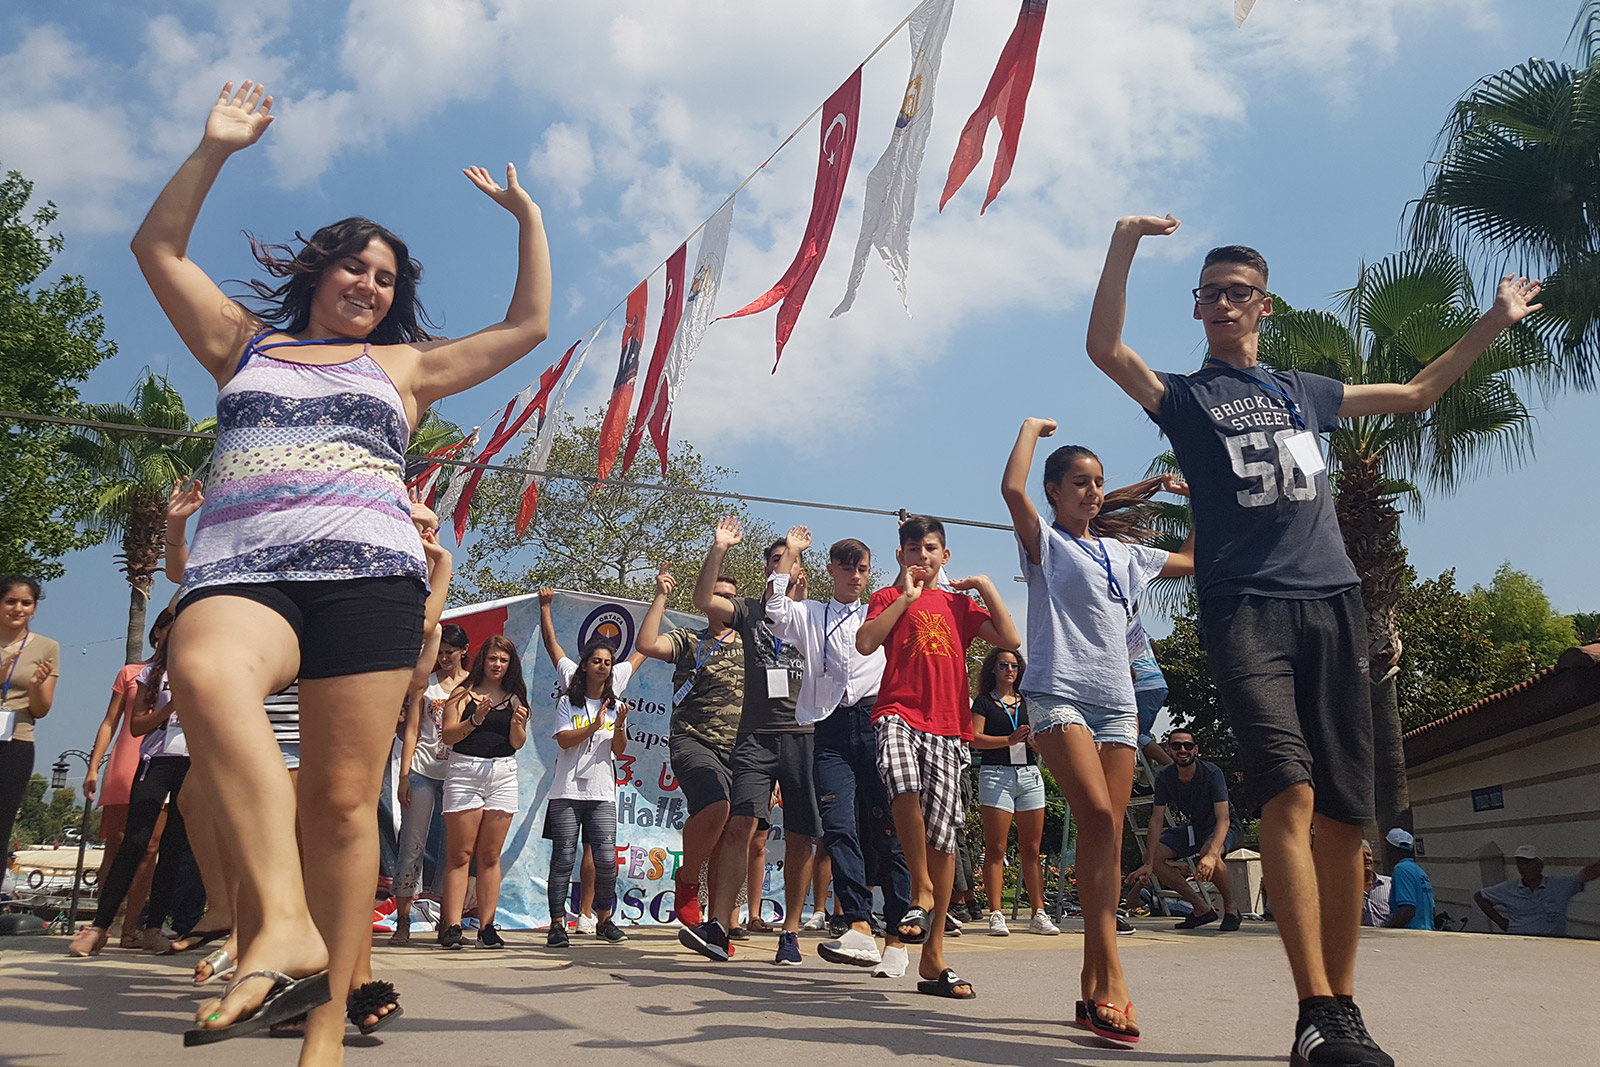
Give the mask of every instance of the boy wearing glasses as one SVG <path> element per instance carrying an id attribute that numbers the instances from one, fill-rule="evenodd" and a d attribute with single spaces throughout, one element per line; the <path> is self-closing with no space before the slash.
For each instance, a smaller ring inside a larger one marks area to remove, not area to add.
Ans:
<path id="1" fill-rule="evenodd" d="M 1509 276 L 1501 281 L 1494 305 L 1457 343 L 1405 383 L 1350 385 L 1307 372 L 1271 372 L 1257 364 L 1260 322 L 1273 312 L 1265 260 L 1252 248 L 1225 245 L 1206 254 L 1192 314 L 1203 325 L 1210 355 L 1202 369 L 1186 375 L 1155 372 L 1122 340 L 1128 274 L 1141 237 L 1171 235 L 1180 222 L 1170 216 L 1125 216 L 1116 226 L 1091 313 L 1086 347 L 1092 361 L 1138 403 L 1169 437 L 1192 490 L 1200 625 L 1208 662 L 1238 742 L 1247 782 L 1262 806 L 1261 859 L 1301 1006 L 1290 1062 L 1298 1067 L 1389 1065 L 1394 1062 L 1371 1038 L 1352 997 L 1362 904 L 1361 827 L 1375 820 L 1373 747 L 1365 619 L 1358 577 L 1344 549 L 1318 436 L 1336 429 L 1339 418 L 1427 411 L 1504 330 L 1538 309 L 1539 282 Z"/>
<path id="2" fill-rule="evenodd" d="M 1223 900 L 1222 931 L 1238 930 L 1241 922 L 1223 857 L 1237 846 L 1242 830 L 1232 810 L 1225 777 L 1219 766 L 1199 758 L 1197 741 L 1189 730 L 1172 730 L 1166 746 L 1173 762 L 1157 772 L 1147 841 L 1152 842 L 1144 865 L 1127 876 L 1129 887 L 1149 886 L 1153 878 L 1179 894 L 1192 907 L 1192 913 L 1173 928 L 1188 931 L 1217 921 L 1219 915 L 1188 883 L 1187 871 L 1175 866 L 1173 861 L 1195 860 L 1195 880 L 1214 884 Z"/>

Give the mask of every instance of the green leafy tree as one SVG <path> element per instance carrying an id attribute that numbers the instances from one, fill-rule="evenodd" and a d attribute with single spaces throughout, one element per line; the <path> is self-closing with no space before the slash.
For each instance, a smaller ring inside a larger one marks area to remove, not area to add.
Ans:
<path id="1" fill-rule="evenodd" d="M 1396 616 L 1407 575 L 1406 553 L 1399 532 L 1401 497 L 1421 508 L 1420 486 L 1447 494 L 1487 464 L 1517 465 L 1528 452 L 1533 420 L 1516 388 L 1519 383 L 1546 375 L 1552 364 L 1543 342 L 1523 323 L 1505 332 L 1427 412 L 1378 415 L 1344 420 L 1330 437 L 1337 515 L 1346 548 L 1360 580 L 1367 621 L 1374 718 L 1378 816 L 1381 830 L 1410 821 L 1396 680 L 1403 648 Z M 1353 287 L 1339 294 L 1338 314 L 1296 308 L 1274 295 L 1275 314 L 1263 321 L 1259 358 L 1271 368 L 1318 373 L 1349 384 L 1406 382 L 1456 343 L 1480 317 L 1470 272 L 1460 258 L 1438 249 L 1399 253 L 1362 269 Z"/>
<path id="2" fill-rule="evenodd" d="M 1514 686 L 1536 671 L 1525 647 L 1499 647 L 1492 632 L 1492 613 L 1479 597 L 1457 588 L 1453 569 L 1419 583 L 1408 567 L 1408 582 L 1398 608 L 1397 619 L 1406 654 L 1396 681 L 1403 728 L 1408 731 L 1464 708 L 1487 696 Z"/>
<path id="3" fill-rule="evenodd" d="M 83 381 L 96 366 L 116 353 L 115 345 L 105 338 L 99 298 L 78 276 L 63 276 L 48 286 L 39 283 L 65 245 L 61 237 L 48 231 L 58 216 L 52 203 L 27 212 L 34 186 L 13 170 L 0 181 L 0 410 L 70 417 L 79 407 L 74 383 Z M 91 508 L 92 484 L 86 470 L 59 461 L 71 431 L 65 426 L 5 421 L 0 436 L 0 500 L 5 500 L 5 522 L 0 528 L 0 573 L 21 571 L 49 581 L 65 573 L 59 559 L 68 552 L 97 543 L 101 534 L 85 524 Z"/>
<path id="4" fill-rule="evenodd" d="M 86 420 L 129 427 L 128 431 L 83 428 L 67 441 L 65 451 L 93 478 L 96 488 L 85 524 L 95 535 L 120 537 L 121 551 L 117 558 L 131 590 L 126 639 L 126 663 L 143 660 L 146 609 L 156 572 L 161 569 L 165 553 L 166 505 L 174 481 L 195 475 L 207 462 L 213 445 L 209 437 L 180 437 L 143 433 L 147 429 L 179 430 L 199 434 L 214 433 L 215 418 L 192 422 L 180 394 L 164 377 L 147 371 L 134 388 L 132 402 L 86 405 Z"/>
<path id="5" fill-rule="evenodd" d="M 514 529 L 524 475 L 494 471 L 481 482 L 470 507 L 475 535 L 450 595 L 457 602 L 522 595 L 547 585 L 636 600 L 652 600 L 659 563 L 671 562 L 677 585 L 669 607 L 692 612 L 691 590 L 719 519 L 726 514 L 740 517 L 744 541 L 729 554 L 725 571 L 736 578 L 741 595 L 760 596 L 765 574 L 762 552 L 782 534 L 735 500 L 714 496 L 735 472 L 708 463 L 690 444 L 680 441 L 672 451 L 667 477 L 642 484 L 630 481 L 646 468 L 636 466 L 627 481 L 614 475 L 602 488 L 589 478 L 544 477 L 535 517 L 521 538 Z M 546 468 L 552 472 L 585 472 L 593 468 L 602 417 L 597 411 L 580 422 L 564 414 Z M 825 570 L 826 548 L 818 545 L 807 552 L 808 596 L 824 600 L 832 596 L 832 584 Z M 531 460 L 531 443 L 509 466 L 527 466 Z"/>
<path id="6" fill-rule="evenodd" d="M 1600 642 L 1600 613 L 1575 613 L 1570 617 L 1580 645 L 1586 645 Z"/>
<path id="7" fill-rule="evenodd" d="M 1552 666 L 1561 653 L 1578 642 L 1572 619 L 1555 611 L 1539 582 L 1526 573 L 1515 569 L 1507 562 L 1500 565 L 1489 587 L 1475 585 L 1471 594 L 1474 603 L 1482 608 L 1488 616 L 1489 632 L 1496 647 L 1506 653 L 1524 652 L 1533 672 Z"/>
<path id="8" fill-rule="evenodd" d="M 13 833 L 17 841 L 24 847 L 48 844 L 54 841 L 64 841 L 70 837 L 69 831 L 77 832 L 83 824 L 83 806 L 78 802 L 75 791 L 69 787 L 53 791 L 48 801 L 45 797 L 49 784 L 41 774 L 33 774 L 27 784 Z M 87 831 L 92 836 L 98 831 L 99 811 L 90 811 Z"/>
<path id="9" fill-rule="evenodd" d="M 1578 65 L 1536 58 L 1481 79 L 1457 102 L 1442 132 L 1427 188 L 1412 208 L 1411 231 L 1415 243 L 1473 254 L 1496 269 L 1508 261 L 1545 278 L 1544 311 L 1528 321 L 1559 351 L 1565 381 L 1591 389 L 1600 370 L 1600 165 L 1600 0 L 1587 0 L 1573 29 L 1578 48 Z"/>

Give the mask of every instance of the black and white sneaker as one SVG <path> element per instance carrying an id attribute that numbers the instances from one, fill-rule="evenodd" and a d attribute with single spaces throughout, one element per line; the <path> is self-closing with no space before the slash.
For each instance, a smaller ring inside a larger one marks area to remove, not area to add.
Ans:
<path id="1" fill-rule="evenodd" d="M 494 949 L 499 949 L 504 947 L 506 943 L 495 926 L 491 923 L 482 925 L 477 934 L 477 940 L 481 948 Z"/>
<path id="2" fill-rule="evenodd" d="M 692 927 L 679 928 L 678 937 L 681 944 L 709 959 L 718 962 L 727 962 L 731 955 L 727 933 L 718 921 L 709 920 Z"/>
<path id="3" fill-rule="evenodd" d="M 1370 1062 L 1377 1067 L 1395 1067 L 1395 1060 L 1380 1047 L 1367 1031 L 1359 1008 L 1353 998 L 1336 997 L 1351 1018 L 1358 1033 L 1358 1039 L 1367 1050 Z"/>
<path id="4" fill-rule="evenodd" d="M 1361 1039 L 1365 1036 L 1365 1031 L 1343 1004 L 1331 997 L 1313 999 L 1315 1003 L 1302 1003 L 1290 1060 L 1291 1067 L 1375 1067 L 1376 1062 Z"/>
<path id="5" fill-rule="evenodd" d="M 1116 917 L 1117 934 L 1121 935 L 1130 935 L 1136 932 L 1136 928 L 1126 916 L 1119 912 Z"/>

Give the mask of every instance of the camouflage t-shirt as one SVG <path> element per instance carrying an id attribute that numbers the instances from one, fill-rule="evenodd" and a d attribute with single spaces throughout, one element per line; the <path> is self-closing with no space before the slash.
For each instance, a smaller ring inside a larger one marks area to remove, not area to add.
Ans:
<path id="1" fill-rule="evenodd" d="M 673 693 L 675 702 L 670 718 L 670 736 L 686 734 L 716 748 L 730 751 L 737 735 L 742 710 L 745 680 L 744 648 L 738 630 L 728 629 L 720 642 L 705 631 L 679 628 L 665 635 L 673 647 L 674 661 Z M 678 695 L 686 684 L 691 686 L 680 701 Z"/>

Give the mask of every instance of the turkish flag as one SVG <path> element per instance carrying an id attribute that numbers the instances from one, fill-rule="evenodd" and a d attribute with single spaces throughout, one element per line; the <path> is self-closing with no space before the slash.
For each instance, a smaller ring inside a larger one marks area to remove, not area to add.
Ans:
<path id="1" fill-rule="evenodd" d="M 658 425 L 658 412 L 663 416 L 668 408 L 668 391 L 665 376 L 668 354 L 683 314 L 687 246 L 685 242 L 668 260 L 666 266 L 666 291 L 664 297 L 662 317 L 645 382 L 641 400 L 626 447 L 622 471 L 624 478 L 632 464 L 647 425 L 659 456 L 663 477 L 667 468 L 667 452 L 664 417 Z"/>
<path id="2" fill-rule="evenodd" d="M 805 233 L 795 258 L 785 273 L 770 290 L 744 307 L 722 318 L 740 317 L 762 311 L 782 300 L 776 327 L 777 357 L 774 364 L 774 373 L 827 249 L 838 213 L 856 140 L 861 88 L 862 72 L 859 66 L 823 105 L 819 158 L 811 211 Z"/>
<path id="3" fill-rule="evenodd" d="M 980 215 L 993 202 L 1010 175 L 1016 155 L 1048 0 L 1023 0 L 1016 25 L 1006 43 L 980 103 L 962 129 L 940 201 L 940 212 L 982 159 L 984 138 L 991 120 L 998 119 L 1001 136 L 986 197 Z"/>
<path id="4" fill-rule="evenodd" d="M 626 300 L 626 324 L 624 329 L 618 370 L 609 404 L 602 425 L 599 443 L 598 474 L 602 484 L 612 469 L 624 434 L 636 381 L 646 323 L 648 279 L 640 282 Z"/>

